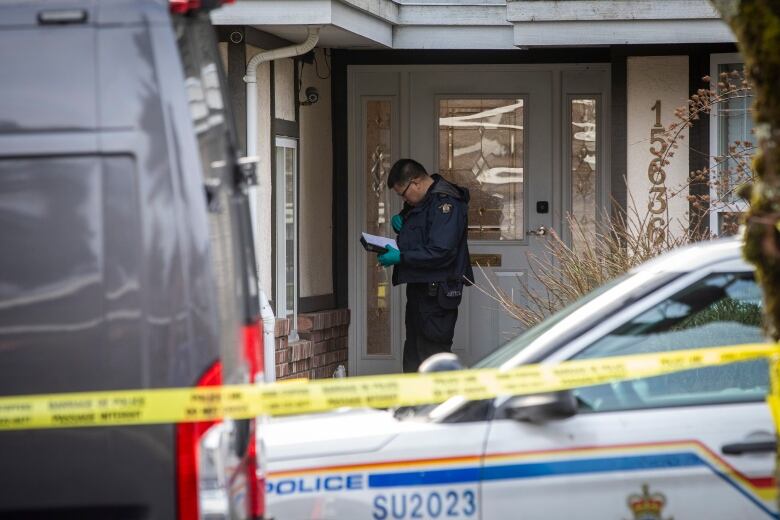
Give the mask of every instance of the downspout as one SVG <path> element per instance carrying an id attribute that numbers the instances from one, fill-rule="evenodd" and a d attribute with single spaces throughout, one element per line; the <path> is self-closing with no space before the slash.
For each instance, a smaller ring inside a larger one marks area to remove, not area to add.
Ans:
<path id="1" fill-rule="evenodd" d="M 257 67 L 262 63 L 279 59 L 288 58 L 304 54 L 313 49 L 319 40 L 319 26 L 310 26 L 308 30 L 307 40 L 299 44 L 261 52 L 252 57 L 247 66 L 245 75 L 243 79 L 246 83 L 247 121 L 247 156 L 256 156 L 257 148 L 257 94 L 256 90 L 257 76 Z"/>
<path id="2" fill-rule="evenodd" d="M 257 68 L 262 63 L 284 58 L 288 58 L 304 54 L 313 49 L 319 40 L 319 26 L 310 26 L 308 30 L 308 35 L 305 41 L 299 44 L 261 52 L 252 57 L 247 66 L 244 78 L 246 85 L 246 119 L 247 133 L 246 137 L 247 151 L 247 156 L 252 157 L 257 156 L 257 143 L 258 133 L 257 120 L 258 116 L 257 81 Z M 266 294 L 261 289 L 260 296 L 261 315 L 263 322 L 264 368 L 265 382 L 275 381 L 275 317 Z M 256 258 L 260 258 L 261 249 L 257 239 L 259 235 L 256 229 L 257 225 L 257 206 L 258 190 L 257 186 L 250 186 L 249 191 L 249 201 L 253 235 L 255 239 Z"/>
<path id="3" fill-rule="evenodd" d="M 260 290 L 259 295 L 260 303 L 261 317 L 263 324 L 263 338 L 264 382 L 268 383 L 276 381 L 275 366 L 275 317 L 269 301 L 264 291 Z"/>

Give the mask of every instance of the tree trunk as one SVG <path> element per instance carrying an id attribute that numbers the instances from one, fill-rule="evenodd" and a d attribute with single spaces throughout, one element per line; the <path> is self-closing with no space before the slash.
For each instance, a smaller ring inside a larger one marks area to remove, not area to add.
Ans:
<path id="1" fill-rule="evenodd" d="M 745 69 L 753 86 L 755 131 L 759 150 L 754 159 L 753 167 L 755 182 L 746 195 L 751 203 L 746 219 L 746 230 L 744 250 L 745 257 L 756 266 L 758 280 L 762 287 L 764 297 L 766 334 L 773 341 L 780 339 L 780 256 L 780 173 L 777 168 L 780 163 L 780 0 L 711 0 L 737 37 L 739 49 L 745 60 Z M 780 484 L 780 438 L 776 459 L 776 479 Z"/>

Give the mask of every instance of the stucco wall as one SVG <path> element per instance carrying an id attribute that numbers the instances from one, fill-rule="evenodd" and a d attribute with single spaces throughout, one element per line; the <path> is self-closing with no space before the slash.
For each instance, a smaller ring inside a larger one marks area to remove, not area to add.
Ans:
<path id="1" fill-rule="evenodd" d="M 292 59 L 274 60 L 274 92 L 275 114 L 275 118 L 291 121 L 295 121 L 294 82 L 294 63 Z"/>
<path id="2" fill-rule="evenodd" d="M 689 173 L 689 155 L 687 130 L 685 137 L 669 164 L 663 166 L 663 173 L 656 170 L 650 165 L 657 156 L 651 150 L 660 151 L 661 144 L 650 140 L 662 131 L 657 123 L 657 109 L 652 108 L 660 101 L 660 125 L 665 127 L 676 120 L 674 116 L 675 109 L 687 103 L 689 83 L 688 56 L 655 56 L 650 57 L 629 57 L 627 63 L 627 170 L 629 215 L 636 221 L 632 206 L 632 199 L 638 213 L 638 220 L 657 218 L 669 223 L 671 233 L 676 234 L 688 226 L 688 210 L 687 189 L 676 195 L 686 184 Z M 667 204 L 668 208 L 664 209 L 660 199 L 664 187 L 668 195 Z M 651 206 L 656 213 L 648 211 Z"/>
<path id="3" fill-rule="evenodd" d="M 223 70 L 227 74 L 228 66 L 228 47 L 226 42 L 218 42 L 218 48 L 222 64 Z"/>
<path id="4" fill-rule="evenodd" d="M 331 115 L 331 81 L 322 48 L 317 50 L 319 76 L 326 77 L 320 80 L 313 64 L 306 64 L 303 70 L 301 88 L 301 100 L 307 87 L 316 87 L 320 96 L 317 104 L 300 106 L 301 162 L 300 166 L 299 233 L 300 297 L 329 294 L 333 293 L 332 264 L 332 148 Z"/>
<path id="5" fill-rule="evenodd" d="M 270 67 L 268 63 L 262 63 L 257 70 L 258 120 L 257 153 L 259 157 L 257 168 L 258 185 L 255 199 L 257 203 L 256 222 L 255 220 L 256 257 L 260 287 L 271 298 L 273 291 L 272 280 L 272 216 L 271 210 L 272 184 L 270 135 L 271 117 L 270 92 Z M 262 49 L 257 48 L 247 45 L 246 52 L 247 62 Z"/>

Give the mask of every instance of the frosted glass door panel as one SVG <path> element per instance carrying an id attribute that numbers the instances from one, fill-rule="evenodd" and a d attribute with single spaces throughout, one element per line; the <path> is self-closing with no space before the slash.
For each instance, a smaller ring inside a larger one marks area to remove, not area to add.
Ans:
<path id="1" fill-rule="evenodd" d="M 469 240 L 523 240 L 524 210 L 524 99 L 465 98 L 465 99 L 439 99 L 439 171 L 445 178 L 469 189 L 471 194 L 469 209 Z"/>

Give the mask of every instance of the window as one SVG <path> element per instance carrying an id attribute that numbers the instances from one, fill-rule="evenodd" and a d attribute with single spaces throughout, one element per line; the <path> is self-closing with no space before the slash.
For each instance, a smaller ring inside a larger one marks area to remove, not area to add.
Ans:
<path id="1" fill-rule="evenodd" d="M 753 122 L 751 111 L 752 97 L 738 95 L 726 102 L 715 104 L 711 112 L 710 125 L 711 184 L 710 197 L 711 201 L 710 228 L 714 234 L 735 234 L 739 221 L 739 217 L 747 208 L 747 203 L 735 194 L 736 188 L 747 180 L 744 166 L 749 166 L 752 146 L 744 144 L 753 143 L 754 139 L 752 134 Z M 742 74 L 744 67 L 740 54 L 719 54 L 711 56 L 711 81 L 716 84 L 722 80 L 722 74 Z"/>
<path id="2" fill-rule="evenodd" d="M 472 368 L 500 368 L 539 338 L 569 316 L 618 285 L 629 279 L 633 275 L 627 274 L 613 279 L 598 287 L 532 327 L 476 363 Z"/>
<path id="3" fill-rule="evenodd" d="M 297 274 L 298 270 L 297 215 L 297 152 L 298 148 L 297 140 L 285 137 L 276 137 L 275 160 L 276 232 L 276 312 L 277 316 L 290 318 L 294 327 L 297 322 Z M 291 338 L 295 335 L 291 333 Z"/>
<path id="4" fill-rule="evenodd" d="M 575 359 L 596 358 L 732 345 L 762 341 L 761 318 L 761 293 L 751 273 L 718 273 L 710 275 L 649 309 L 600 339 L 580 353 Z M 661 376 L 577 389 L 576 394 L 584 411 L 603 411 L 760 400 L 765 397 L 768 387 L 768 369 L 765 359 L 722 366 L 702 368 Z"/>
<path id="5" fill-rule="evenodd" d="M 364 228 L 368 233 L 382 236 L 393 234 L 388 217 L 390 212 L 392 190 L 387 190 L 386 181 L 391 165 L 391 158 L 393 154 L 393 102 L 389 99 L 369 99 L 365 105 L 365 150 L 366 164 L 364 170 L 367 177 L 365 183 L 365 217 Z M 366 274 L 366 295 L 367 332 L 365 340 L 365 354 L 369 355 L 392 356 L 392 286 L 389 272 L 378 263 L 375 255 L 361 255 L 365 258 Z"/>

